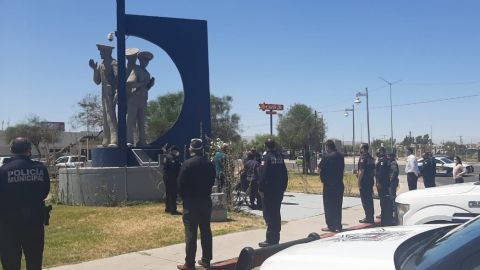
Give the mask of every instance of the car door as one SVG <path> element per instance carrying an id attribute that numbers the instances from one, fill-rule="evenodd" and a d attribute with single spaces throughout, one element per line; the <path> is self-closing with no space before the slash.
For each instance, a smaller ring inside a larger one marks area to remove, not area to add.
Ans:
<path id="1" fill-rule="evenodd" d="M 435 158 L 436 174 L 446 174 L 447 172 L 446 168 L 444 166 L 444 162 L 440 161 L 442 160 L 436 159 Z"/>

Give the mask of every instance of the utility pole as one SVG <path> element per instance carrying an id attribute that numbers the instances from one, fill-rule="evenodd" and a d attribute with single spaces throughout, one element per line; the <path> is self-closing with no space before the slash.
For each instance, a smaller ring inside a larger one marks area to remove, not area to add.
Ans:
<path id="1" fill-rule="evenodd" d="M 364 96 L 366 97 L 366 101 L 367 119 L 367 128 L 368 144 L 370 145 L 370 133 L 369 114 L 369 99 L 368 88 L 365 88 L 365 92 L 359 92 L 356 94 L 356 98 L 354 101 L 354 103 L 358 105 L 359 103 L 360 105 L 361 101 L 359 97 Z"/>
<path id="2" fill-rule="evenodd" d="M 353 138 L 352 139 L 352 146 L 353 162 L 354 166 L 353 173 L 355 173 L 356 172 L 355 167 L 356 162 L 355 161 L 355 115 L 354 104 L 352 104 L 352 108 L 350 109 L 345 109 L 345 113 L 344 114 L 347 118 L 348 116 L 348 112 L 351 111 L 352 113 Z"/>
<path id="3" fill-rule="evenodd" d="M 391 134 L 391 151 L 394 152 L 393 143 L 393 113 L 392 96 L 392 85 L 401 81 L 402 80 L 400 80 L 393 82 L 388 81 L 382 77 L 380 77 L 378 78 L 382 80 L 385 82 L 389 85 L 390 93 L 390 110 Z"/>

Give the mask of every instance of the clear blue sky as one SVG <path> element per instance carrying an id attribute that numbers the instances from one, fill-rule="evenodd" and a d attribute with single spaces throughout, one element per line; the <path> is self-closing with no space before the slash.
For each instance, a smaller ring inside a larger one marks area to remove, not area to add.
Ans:
<path id="1" fill-rule="evenodd" d="M 480 94 L 480 1 L 334 1 L 304 0 L 300 1 L 266 0 L 228 1 L 224 0 L 190 1 L 126 0 L 126 11 L 131 14 L 198 19 L 208 20 L 211 93 L 219 96 L 230 95 L 234 98 L 233 111 L 240 114 L 244 136 L 269 132 L 269 118 L 258 110 L 258 103 L 263 102 L 284 104 L 287 108 L 295 103 L 304 103 L 323 113 L 328 125 L 327 136 L 352 140 L 351 118 L 345 118 L 340 110 L 350 107 L 357 91 L 370 87 L 371 137 L 382 138 L 390 134 L 390 108 L 374 108 L 389 105 L 388 86 L 377 77 L 381 76 L 391 81 L 403 80 L 393 86 L 393 104 L 402 104 L 428 100 Z M 99 59 L 95 43 L 107 43 L 106 34 L 115 30 L 115 0 L 90 0 L 76 1 L 54 0 L 0 0 L 0 58 L 3 62 L 0 66 L 0 120 L 11 125 L 21 122 L 32 113 L 50 121 L 64 121 L 68 124 L 76 109 L 76 102 L 88 93 L 99 92 L 100 88 L 94 84 L 88 62 L 90 58 Z M 457 140 L 463 135 L 464 142 L 480 142 L 480 126 L 477 121 L 479 96 L 421 105 L 393 107 L 394 136 L 401 140 L 410 130 L 414 135 L 429 133 L 432 127 L 434 141 Z M 172 62 L 161 49 L 134 37 L 127 39 L 127 46 L 150 50 L 156 55 L 149 70 L 158 79 L 150 97 L 182 89 L 180 77 Z M 366 141 L 366 122 L 365 103 L 361 103 L 356 114 L 357 142 L 361 134 Z"/>

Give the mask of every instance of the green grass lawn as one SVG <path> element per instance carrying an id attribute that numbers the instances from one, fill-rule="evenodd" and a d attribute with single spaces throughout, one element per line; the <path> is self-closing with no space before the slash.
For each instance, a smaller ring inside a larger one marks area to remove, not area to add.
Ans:
<path id="1" fill-rule="evenodd" d="M 184 229 L 181 216 L 174 216 L 164 213 L 164 203 L 143 203 L 141 204 L 118 207 L 83 207 L 55 204 L 51 215 L 50 226 L 46 226 L 46 230 L 44 258 L 44 267 L 50 267 L 81 262 L 133 252 L 166 246 L 184 242 Z M 241 213 L 229 212 L 229 222 L 212 223 L 213 235 L 219 235 L 259 228 L 264 228 L 263 218 Z M 318 175 L 304 175 L 295 171 L 290 171 L 288 191 L 320 194 L 322 190 L 322 185 Z M 358 194 L 356 176 L 347 173 L 344 178 L 345 187 L 345 195 L 350 196 Z M 53 183 L 52 190 L 56 189 L 57 184 Z"/>
<path id="2" fill-rule="evenodd" d="M 121 207 L 80 207 L 60 205 L 55 205 L 51 214 L 50 225 L 46 227 L 44 259 L 44 267 L 49 267 L 80 262 L 132 252 L 161 247 L 184 242 L 184 231 L 182 216 L 174 216 L 164 213 L 164 203 L 152 203 Z M 212 229 L 213 235 L 218 235 L 264 227 L 264 222 L 262 218 L 240 213 L 229 212 L 229 222 L 212 223 Z"/>

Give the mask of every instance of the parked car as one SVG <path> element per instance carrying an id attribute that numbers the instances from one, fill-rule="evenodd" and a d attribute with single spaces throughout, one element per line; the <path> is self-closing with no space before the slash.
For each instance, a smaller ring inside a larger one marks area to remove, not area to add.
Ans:
<path id="1" fill-rule="evenodd" d="M 0 157 L 0 167 L 2 166 L 9 161 L 12 157 Z"/>
<path id="2" fill-rule="evenodd" d="M 432 223 L 459 222 L 464 222 L 480 214 L 480 182 L 470 182 L 468 183 L 447 185 L 433 188 L 414 190 L 400 194 L 396 197 L 397 217 L 397 224 L 402 225 L 408 225 Z"/>
<path id="3" fill-rule="evenodd" d="M 55 166 L 57 169 L 60 168 L 66 168 L 81 167 L 85 166 L 86 162 L 87 161 L 85 156 L 60 156 L 55 162 Z"/>
<path id="4" fill-rule="evenodd" d="M 290 247 L 268 258 L 261 266 L 261 270 L 313 269 L 358 270 L 387 270 L 391 269 L 412 270 L 441 270 L 462 269 L 467 270 L 479 269 L 480 261 L 480 216 L 462 225 L 446 224 L 437 224 L 385 227 L 343 232 L 332 237 Z"/>
<path id="5" fill-rule="evenodd" d="M 436 167 L 436 174 L 439 175 L 444 175 L 451 176 L 452 174 L 453 169 L 456 165 L 455 162 L 446 157 L 435 157 Z M 474 171 L 474 167 L 466 162 L 462 162 L 463 167 L 466 169 L 467 173 L 473 173 Z M 420 170 L 423 165 L 423 158 L 422 158 L 418 160 L 418 166 Z"/>

